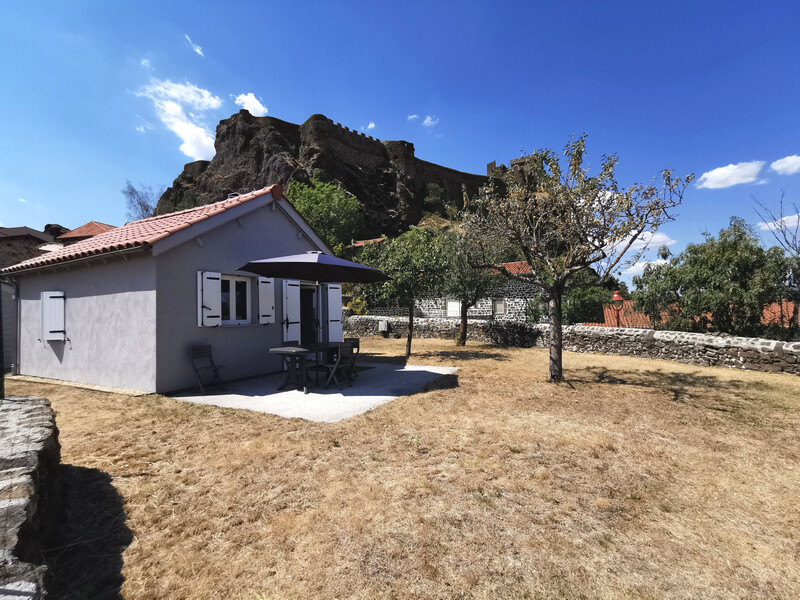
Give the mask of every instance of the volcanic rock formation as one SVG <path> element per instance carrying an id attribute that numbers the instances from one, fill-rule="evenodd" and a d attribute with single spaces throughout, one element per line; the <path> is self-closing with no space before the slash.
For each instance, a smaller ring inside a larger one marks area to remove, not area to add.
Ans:
<path id="1" fill-rule="evenodd" d="M 486 182 L 486 177 L 457 171 L 415 158 L 413 144 L 403 141 L 381 141 L 341 126 L 322 115 L 313 115 L 300 126 L 271 117 L 255 117 L 243 110 L 218 124 L 215 143 L 216 153 L 212 160 L 189 163 L 158 201 L 157 213 L 161 214 L 217 201 L 233 193 L 243 193 L 275 183 L 285 187 L 292 181 L 309 182 L 314 175 L 325 181 L 336 182 L 359 199 L 366 208 L 370 234 L 395 234 L 418 222 L 422 215 L 422 203 L 428 184 L 435 183 L 445 190 L 448 202 L 457 206 L 461 204 L 464 187 L 471 196 Z"/>

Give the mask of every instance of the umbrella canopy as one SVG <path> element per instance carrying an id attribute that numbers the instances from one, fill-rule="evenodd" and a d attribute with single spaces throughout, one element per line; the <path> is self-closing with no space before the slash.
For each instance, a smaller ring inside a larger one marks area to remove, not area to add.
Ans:
<path id="1" fill-rule="evenodd" d="M 319 252 L 306 252 L 308 253 L 251 261 L 238 269 L 267 277 L 273 277 L 295 279 L 320 282 L 342 282 L 365 283 L 382 281 L 389 278 L 379 270 Z"/>

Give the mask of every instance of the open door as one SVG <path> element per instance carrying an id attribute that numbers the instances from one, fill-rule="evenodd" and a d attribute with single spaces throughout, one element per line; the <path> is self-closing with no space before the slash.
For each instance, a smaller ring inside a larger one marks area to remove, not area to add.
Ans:
<path id="1" fill-rule="evenodd" d="M 328 342 L 339 342 L 343 341 L 342 319 L 342 301 L 341 284 L 327 284 L 327 318 Z"/>
<path id="2" fill-rule="evenodd" d="M 300 342 L 301 331 L 300 324 L 300 282 L 296 280 L 283 280 L 283 302 L 282 311 L 283 342 Z"/>

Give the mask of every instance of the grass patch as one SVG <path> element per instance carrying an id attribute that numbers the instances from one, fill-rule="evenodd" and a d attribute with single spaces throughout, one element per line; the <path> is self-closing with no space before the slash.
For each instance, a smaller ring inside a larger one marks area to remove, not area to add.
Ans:
<path id="1" fill-rule="evenodd" d="M 92 551 L 85 539 L 81 556 L 106 558 L 94 562 L 75 559 L 69 551 L 51 554 L 57 575 L 81 597 L 103 597 L 99 576 L 118 583 L 125 598 L 524 598 L 799 598 L 800 498 L 800 378 L 624 357 L 565 353 L 566 385 L 547 384 L 547 351 L 535 349 L 500 349 L 474 344 L 455 351 L 448 340 L 414 340 L 414 364 L 459 365 L 458 385 L 407 396 L 338 424 L 322 424 L 181 402 L 159 396 L 131 397 L 55 385 L 7 382 L 8 393 L 49 397 L 57 413 L 63 460 L 76 477 L 70 493 L 76 507 L 82 490 L 99 507 L 118 497 L 125 514 L 109 516 L 109 527 L 126 527 Z M 373 338 L 362 341 L 363 359 L 401 363 L 405 341 Z M 91 495 L 83 480 L 114 487 Z M 81 536 L 73 526 L 67 539 Z"/>

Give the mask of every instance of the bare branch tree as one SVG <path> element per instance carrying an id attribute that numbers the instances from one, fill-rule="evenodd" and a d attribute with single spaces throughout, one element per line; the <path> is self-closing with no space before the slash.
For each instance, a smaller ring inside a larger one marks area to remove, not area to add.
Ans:
<path id="1" fill-rule="evenodd" d="M 123 188 L 122 193 L 126 201 L 127 217 L 131 220 L 138 220 L 154 216 L 156 211 L 157 204 L 160 197 L 164 191 L 163 187 L 156 191 L 150 186 L 141 185 L 137 188 L 128 180 L 126 180 L 126 186 Z"/>
<path id="2" fill-rule="evenodd" d="M 484 266 L 493 268 L 509 277 L 524 281 L 541 289 L 549 303 L 550 337 L 550 382 L 562 381 L 562 297 L 571 285 L 584 279 L 574 277 L 592 267 L 602 279 L 610 276 L 618 267 L 635 263 L 646 249 L 648 241 L 661 225 L 673 219 L 671 210 L 682 201 L 683 192 L 694 176 L 676 177 L 668 170 L 662 171 L 660 184 L 636 184 L 624 189 L 619 187 L 615 178 L 616 155 L 603 156 L 600 171 L 596 176 L 589 176 L 589 169 L 583 166 L 586 135 L 566 144 L 564 166 L 554 151 L 548 149 L 536 151 L 491 180 L 469 209 L 468 225 L 477 237 L 512 246 L 519 250 L 530 267 L 530 273 L 509 273 L 500 263 L 489 260 Z M 623 264 L 622 259 L 630 250 L 633 255 Z"/>

